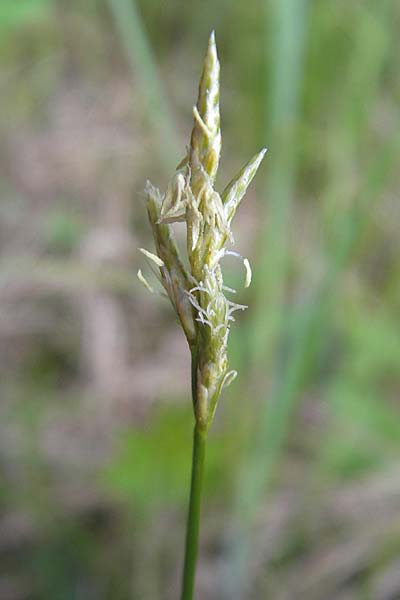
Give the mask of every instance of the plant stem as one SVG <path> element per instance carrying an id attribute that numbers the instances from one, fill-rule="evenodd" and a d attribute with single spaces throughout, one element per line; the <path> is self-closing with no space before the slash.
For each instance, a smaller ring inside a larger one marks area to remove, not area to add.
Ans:
<path id="1" fill-rule="evenodd" d="M 204 476 L 205 455 L 207 436 L 207 431 L 200 429 L 196 423 L 194 428 L 192 466 L 190 497 L 188 513 L 186 534 L 184 567 L 183 571 L 182 590 L 181 600 L 192 600 L 194 588 L 199 535 L 201 502 L 202 488 Z"/>

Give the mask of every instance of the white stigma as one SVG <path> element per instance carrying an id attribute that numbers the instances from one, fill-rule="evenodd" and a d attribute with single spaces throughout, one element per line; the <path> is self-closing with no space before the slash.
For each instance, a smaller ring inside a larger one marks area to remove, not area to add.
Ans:
<path id="1" fill-rule="evenodd" d="M 244 266 L 246 271 L 244 288 L 248 288 L 250 286 L 252 278 L 252 273 L 250 264 L 248 259 L 244 257 L 243 262 Z"/>
<path id="2" fill-rule="evenodd" d="M 139 280 L 150 293 L 154 293 L 154 289 L 153 288 L 148 282 L 144 276 L 140 268 L 137 273 L 137 276 Z"/>

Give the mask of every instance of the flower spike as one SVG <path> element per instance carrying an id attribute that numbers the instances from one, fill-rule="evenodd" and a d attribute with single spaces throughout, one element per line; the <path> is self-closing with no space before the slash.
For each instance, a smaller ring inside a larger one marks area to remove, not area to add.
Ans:
<path id="1" fill-rule="evenodd" d="M 251 159 L 220 195 L 214 187 L 221 151 L 221 141 L 219 99 L 219 75 L 220 69 L 214 32 L 211 32 L 200 81 L 197 102 L 193 109 L 193 126 L 188 151 L 163 195 L 148 182 L 146 186 L 147 208 L 155 242 L 156 254 L 141 249 L 142 253 L 159 267 L 161 281 L 184 330 L 192 355 L 192 375 L 194 412 L 198 429 L 206 431 L 211 423 L 221 391 L 231 383 L 237 372 L 228 370 L 227 344 L 231 324 L 234 320 L 232 313 L 247 307 L 227 299 L 224 292 L 236 292 L 224 285 L 220 259 L 227 254 L 234 254 L 242 260 L 245 268 L 245 288 L 250 285 L 252 276 L 249 260 L 225 248 L 226 242 L 233 239 L 230 227 L 234 215 L 266 152 L 265 148 Z M 187 246 L 187 259 L 181 260 L 174 238 L 171 224 L 180 221 L 186 222 Z M 151 288 L 140 271 L 138 275 L 143 284 Z"/>

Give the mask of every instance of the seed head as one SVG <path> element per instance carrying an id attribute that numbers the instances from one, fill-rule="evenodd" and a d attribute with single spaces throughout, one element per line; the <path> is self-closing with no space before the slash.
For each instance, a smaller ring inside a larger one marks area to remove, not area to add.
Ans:
<path id="1" fill-rule="evenodd" d="M 228 370 L 227 343 L 231 324 L 234 320 L 234 312 L 248 307 L 229 300 L 224 293 L 236 293 L 232 289 L 224 286 L 220 260 L 229 254 L 242 259 L 245 270 L 245 288 L 251 284 L 251 268 L 248 260 L 237 253 L 226 249 L 226 243 L 233 240 L 230 225 L 239 204 L 265 155 L 266 149 L 255 155 L 232 180 L 221 195 L 213 188 L 220 158 L 221 142 L 219 103 L 219 66 L 214 31 L 209 40 L 200 81 L 197 102 L 193 109 L 194 122 L 187 154 L 178 167 L 164 195 L 148 182 L 146 186 L 147 209 L 156 247 L 156 254 L 140 249 L 159 270 L 161 282 L 175 310 L 187 338 L 192 355 L 192 377 L 194 412 L 199 427 L 207 429 L 211 423 L 222 389 L 231 383 L 237 372 Z M 187 244 L 187 261 L 181 261 L 170 224 L 181 221 L 186 222 Z M 151 288 L 140 271 L 139 278 L 146 286 Z"/>

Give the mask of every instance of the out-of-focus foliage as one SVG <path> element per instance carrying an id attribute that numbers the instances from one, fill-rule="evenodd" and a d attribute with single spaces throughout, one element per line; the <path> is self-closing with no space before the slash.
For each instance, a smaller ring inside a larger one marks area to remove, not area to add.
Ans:
<path id="1" fill-rule="evenodd" d="M 182 482 L 187 481 L 190 476 L 189 448 L 191 440 L 191 430 L 187 425 L 191 415 L 187 407 L 183 408 L 167 407 L 154 414 L 150 427 L 146 427 L 140 431 L 126 432 L 119 442 L 119 447 L 114 460 L 105 474 L 105 485 L 110 487 L 124 499 L 137 505 L 138 509 L 146 511 L 158 506 L 172 506 L 177 503 L 181 508 L 186 505 L 187 491 Z M 207 455 L 207 491 L 216 496 L 224 492 L 229 481 L 227 476 L 232 453 L 235 453 L 235 442 L 225 429 Z M 153 460 L 156 447 L 157 461 Z M 160 495 L 160 487 L 165 491 Z"/>
<path id="2" fill-rule="evenodd" d="M 192 427 L 187 350 L 167 304 L 138 288 L 134 275 L 138 265 L 135 248 L 152 246 L 140 194 L 148 177 L 163 189 L 173 167 L 181 160 L 190 128 L 198 71 L 210 30 L 215 27 L 222 69 L 221 111 L 224 136 L 220 187 L 251 152 L 266 144 L 270 150 L 246 205 L 240 208 L 234 233 L 240 247 L 255 267 L 252 286 L 237 298 L 250 307 L 231 332 L 231 364 L 241 375 L 220 402 L 210 441 L 199 576 L 199 597 L 206 599 L 393 599 L 399 597 L 400 393 L 400 272 L 399 199 L 400 6 L 391 0 L 230 0 L 194 2 L 147 0 L 1 0 L 0 5 L 1 92 L 0 209 L 0 597 L 8 600 L 177 598 L 183 541 Z M 242 276 L 227 259 L 225 277 L 234 288 Z"/>
<path id="3" fill-rule="evenodd" d="M 21 0 L 18 2 L 13 2 L 13 0 L 4 0 L 0 7 L 0 25 L 6 32 L 8 28 L 16 28 L 31 24 L 49 15 L 49 11 L 51 3 L 50 0 Z"/>

